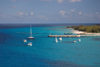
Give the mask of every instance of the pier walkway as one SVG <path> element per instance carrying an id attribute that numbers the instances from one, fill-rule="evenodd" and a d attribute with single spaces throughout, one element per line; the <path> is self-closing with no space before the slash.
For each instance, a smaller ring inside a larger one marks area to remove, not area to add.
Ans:
<path id="1" fill-rule="evenodd" d="M 100 36 L 100 35 L 48 35 L 48 37 L 76 37 L 87 36 Z"/>
<path id="2" fill-rule="evenodd" d="M 47 37 L 80 37 L 80 35 L 50 35 Z"/>

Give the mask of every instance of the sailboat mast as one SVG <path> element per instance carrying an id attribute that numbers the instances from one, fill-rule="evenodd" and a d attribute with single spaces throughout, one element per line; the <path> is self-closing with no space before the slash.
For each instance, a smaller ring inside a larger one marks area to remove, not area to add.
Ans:
<path id="1" fill-rule="evenodd" d="M 30 36 L 32 36 L 32 27 L 30 23 Z"/>
<path id="2" fill-rule="evenodd" d="M 30 37 L 29 35 L 28 39 L 34 39 L 34 37 L 32 37 L 32 27 L 30 23 Z"/>

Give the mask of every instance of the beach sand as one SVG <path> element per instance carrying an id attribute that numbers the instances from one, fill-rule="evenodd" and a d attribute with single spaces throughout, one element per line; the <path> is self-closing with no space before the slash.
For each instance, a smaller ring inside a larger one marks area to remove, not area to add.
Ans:
<path id="1" fill-rule="evenodd" d="M 72 29 L 74 30 L 72 32 L 79 35 L 93 35 L 100 36 L 100 33 L 91 33 L 80 31 Z"/>

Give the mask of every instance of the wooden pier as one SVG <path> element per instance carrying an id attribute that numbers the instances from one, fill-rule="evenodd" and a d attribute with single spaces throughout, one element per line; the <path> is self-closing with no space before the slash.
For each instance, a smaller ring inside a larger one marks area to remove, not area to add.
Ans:
<path id="1" fill-rule="evenodd" d="M 50 35 L 47 37 L 80 37 L 80 35 Z"/>
<path id="2" fill-rule="evenodd" d="M 89 36 L 100 36 L 100 35 L 48 35 L 48 37 L 78 37 Z"/>

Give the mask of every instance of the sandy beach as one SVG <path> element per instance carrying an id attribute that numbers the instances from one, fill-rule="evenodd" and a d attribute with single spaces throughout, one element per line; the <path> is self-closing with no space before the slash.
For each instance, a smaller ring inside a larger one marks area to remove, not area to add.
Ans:
<path id="1" fill-rule="evenodd" d="M 82 31 L 72 29 L 74 30 L 72 32 L 76 34 L 83 35 L 91 35 L 100 36 L 100 33 L 90 33 Z"/>

